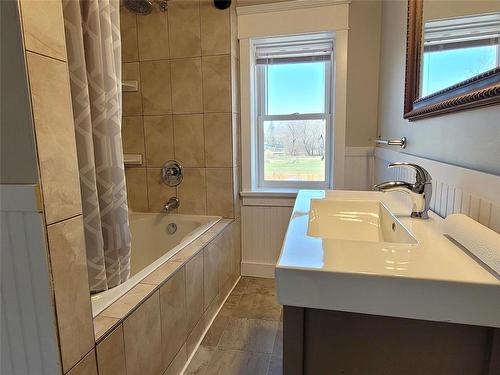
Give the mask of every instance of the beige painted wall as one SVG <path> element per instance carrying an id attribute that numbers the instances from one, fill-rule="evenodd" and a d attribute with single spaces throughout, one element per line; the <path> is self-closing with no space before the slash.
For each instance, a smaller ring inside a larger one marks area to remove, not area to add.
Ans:
<path id="1" fill-rule="evenodd" d="M 353 0 L 350 5 L 349 14 L 348 70 L 347 89 L 346 146 L 369 146 L 374 144 L 368 139 L 376 137 L 377 126 L 378 95 L 381 13 L 381 0 Z M 279 2 L 274 0 L 238 0 L 237 6 L 243 6 Z"/>
<path id="2" fill-rule="evenodd" d="M 496 0 L 486 0 L 488 1 L 478 0 L 473 1 L 467 0 L 424 0 L 423 16 L 424 20 L 431 20 L 443 18 L 456 17 L 467 15 L 495 12 L 500 11 L 500 1 Z"/>
<path id="3" fill-rule="evenodd" d="M 413 122 L 405 121 L 403 117 L 404 80 L 405 62 L 407 5 L 406 1 L 384 1 L 382 8 L 382 30 L 381 37 L 380 82 L 378 116 L 379 135 L 383 138 L 394 138 L 404 136 L 408 137 L 408 146 L 405 152 L 410 154 L 500 175 L 500 105 L 485 107 Z"/>

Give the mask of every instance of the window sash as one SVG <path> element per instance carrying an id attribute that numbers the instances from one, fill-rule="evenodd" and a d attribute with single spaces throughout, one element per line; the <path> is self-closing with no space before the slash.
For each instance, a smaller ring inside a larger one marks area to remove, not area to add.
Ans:
<path id="1" fill-rule="evenodd" d="M 333 105 L 332 94 L 333 82 L 333 50 L 329 57 L 325 62 L 325 102 L 324 104 L 325 112 L 321 113 L 301 113 L 274 115 L 267 115 L 267 64 L 256 64 L 255 67 L 256 78 L 255 82 L 256 86 L 256 114 L 255 135 L 254 182 L 259 189 L 271 188 L 294 189 L 328 189 L 333 187 L 333 117 L 332 111 Z M 268 180 L 264 180 L 264 121 L 293 120 L 313 120 L 316 119 L 325 119 L 325 181 L 319 181 L 282 180 L 284 181 Z"/>
<path id="2" fill-rule="evenodd" d="M 257 188 L 264 188 L 268 187 L 272 188 L 308 188 L 327 189 L 332 186 L 331 176 L 332 164 L 332 128 L 333 116 L 325 113 L 315 113 L 311 114 L 270 115 L 258 116 L 257 142 Z M 325 181 L 319 181 L 281 180 L 283 181 L 273 180 L 265 180 L 264 175 L 264 121 L 271 121 L 308 120 L 317 120 L 320 119 L 325 120 Z"/>

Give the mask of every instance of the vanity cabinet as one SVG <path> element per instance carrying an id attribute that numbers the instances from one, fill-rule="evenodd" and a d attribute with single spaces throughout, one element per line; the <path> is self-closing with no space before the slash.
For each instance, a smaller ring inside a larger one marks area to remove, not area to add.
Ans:
<path id="1" fill-rule="evenodd" d="M 283 375 L 311 374 L 316 375 L 490 375 L 500 375 L 500 329 L 487 327 L 353 313 L 288 306 L 284 306 L 284 314 L 283 318 L 284 330 Z"/>

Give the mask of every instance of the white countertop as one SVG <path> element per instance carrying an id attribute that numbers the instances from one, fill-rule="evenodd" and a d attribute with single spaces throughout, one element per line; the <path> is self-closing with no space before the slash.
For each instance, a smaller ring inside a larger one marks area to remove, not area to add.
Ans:
<path id="1" fill-rule="evenodd" d="M 281 304 L 287 305 L 400 317 L 478 325 L 500 327 L 500 280 L 449 239 L 441 234 L 442 218 L 432 213 L 428 220 L 412 219 L 409 215 L 411 211 L 408 197 L 401 193 L 304 190 L 298 194 L 276 270 L 278 299 Z M 417 240 L 416 244 L 350 241 L 312 237 L 307 234 L 308 228 L 310 203 L 311 199 L 351 200 L 378 200 L 384 203 Z"/>

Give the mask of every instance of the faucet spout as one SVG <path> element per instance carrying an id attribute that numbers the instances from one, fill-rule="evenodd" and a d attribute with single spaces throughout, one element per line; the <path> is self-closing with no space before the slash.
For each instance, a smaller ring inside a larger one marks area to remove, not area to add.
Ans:
<path id="1" fill-rule="evenodd" d="M 411 217 L 415 218 L 428 219 L 428 213 L 432 192 L 431 178 L 429 173 L 423 168 L 417 165 L 406 163 L 391 163 L 388 167 L 412 167 L 416 172 L 416 180 L 414 184 L 404 181 L 389 181 L 383 182 L 374 186 L 374 190 L 385 192 L 391 192 L 395 191 L 402 192 L 409 194 L 412 204 L 412 210 Z"/>

